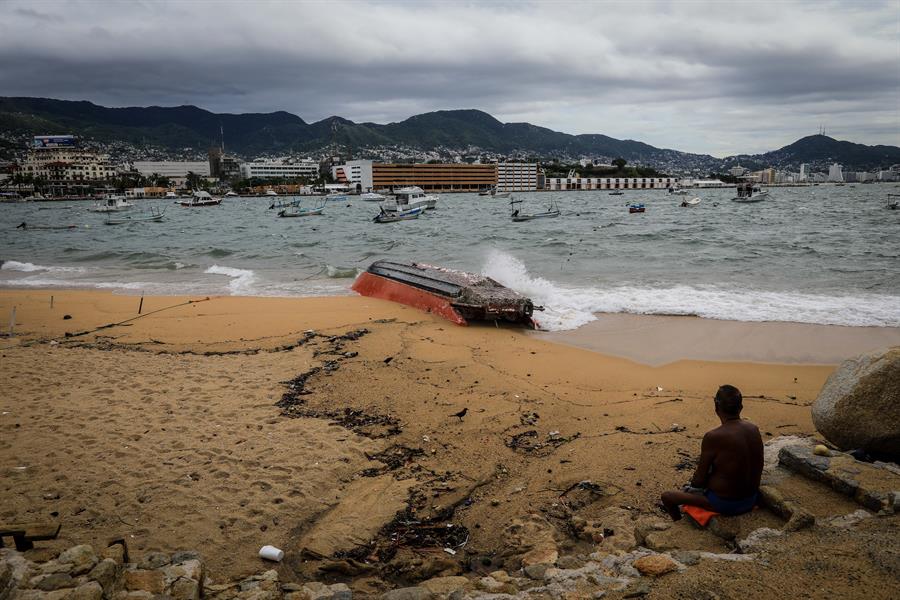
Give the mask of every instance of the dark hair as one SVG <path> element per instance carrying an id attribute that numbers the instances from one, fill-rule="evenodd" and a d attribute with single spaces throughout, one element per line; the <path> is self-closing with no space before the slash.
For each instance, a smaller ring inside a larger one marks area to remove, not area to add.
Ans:
<path id="1" fill-rule="evenodd" d="M 715 399 L 716 406 L 724 414 L 728 416 L 736 416 L 740 415 L 742 408 L 742 396 L 740 390 L 733 386 L 728 384 L 720 386 L 716 394 Z"/>

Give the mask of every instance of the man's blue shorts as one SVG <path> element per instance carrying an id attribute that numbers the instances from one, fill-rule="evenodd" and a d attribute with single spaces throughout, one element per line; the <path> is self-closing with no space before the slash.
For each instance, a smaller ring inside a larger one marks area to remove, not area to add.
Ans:
<path id="1" fill-rule="evenodd" d="M 739 515 L 750 511 L 755 505 L 758 499 L 758 492 L 756 492 L 749 497 L 742 499 L 725 499 L 718 497 L 712 490 L 706 490 L 705 496 L 712 506 L 715 512 L 725 515 Z"/>

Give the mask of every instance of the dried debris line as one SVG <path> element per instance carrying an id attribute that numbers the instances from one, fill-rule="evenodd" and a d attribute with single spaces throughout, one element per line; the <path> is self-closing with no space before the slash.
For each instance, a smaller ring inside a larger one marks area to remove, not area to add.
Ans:
<path id="1" fill-rule="evenodd" d="M 532 317 L 534 310 L 543 310 L 543 307 L 535 307 L 531 300 L 487 277 L 471 273 L 420 263 L 403 263 L 381 260 L 373 263 L 353 284 L 353 290 L 362 295 L 394 301 L 437 314 L 459 325 L 465 325 L 471 320 L 503 321 L 524 324 L 530 327 L 539 328 Z"/>

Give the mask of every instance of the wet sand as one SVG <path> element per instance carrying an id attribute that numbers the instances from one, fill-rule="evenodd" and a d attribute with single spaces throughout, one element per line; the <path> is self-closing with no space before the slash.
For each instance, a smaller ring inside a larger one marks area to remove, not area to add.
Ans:
<path id="1" fill-rule="evenodd" d="M 790 364 L 838 364 L 847 358 L 882 348 L 900 345 L 900 328 L 855 327 L 793 323 L 720 321 L 695 317 L 616 314 L 597 314 L 597 320 L 574 331 L 537 333 L 539 338 L 607 354 L 628 358 L 648 365 L 660 365 L 680 360 L 733 361 Z"/>
<path id="2" fill-rule="evenodd" d="M 263 543 L 285 548 L 289 555 L 282 567 L 301 577 L 309 552 L 351 551 L 377 532 L 394 511 L 408 505 L 421 517 L 458 505 L 454 519 L 471 533 L 466 550 L 490 554 L 503 548 L 503 528 L 518 515 L 553 509 L 562 490 L 588 479 L 606 491 L 596 508 L 616 505 L 653 515 L 660 492 L 685 483 L 702 434 L 716 424 L 711 398 L 719 384 L 732 383 L 745 391 L 745 416 L 759 424 L 767 439 L 782 434 L 815 434 L 808 409 L 833 366 L 685 360 L 652 366 L 556 343 L 517 329 L 489 326 L 458 327 L 430 315 L 392 303 L 360 297 L 293 299 L 253 298 L 144 298 L 143 317 L 111 327 L 97 328 L 137 317 L 139 298 L 96 292 L 45 290 L 0 290 L 0 316 L 17 309 L 16 337 L 0 339 L 0 471 L 0 518 L 7 521 L 61 520 L 63 545 L 127 535 L 134 551 L 201 549 L 214 578 L 234 577 L 266 568 L 255 554 Z M 680 348 L 686 357 L 702 350 L 697 337 L 687 337 Z M 387 456 L 413 452 L 392 464 Z M 449 416 L 468 408 L 465 419 Z"/>

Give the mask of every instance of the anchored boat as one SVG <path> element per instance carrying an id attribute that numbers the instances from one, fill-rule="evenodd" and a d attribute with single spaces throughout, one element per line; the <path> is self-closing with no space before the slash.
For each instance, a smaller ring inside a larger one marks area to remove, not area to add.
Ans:
<path id="1" fill-rule="evenodd" d="M 535 307 L 531 300 L 487 277 L 466 272 L 419 263 L 404 263 L 382 260 L 375 262 L 357 278 L 352 287 L 358 294 L 394 301 L 437 314 L 459 325 L 466 325 L 469 320 L 500 320 L 527 325 L 534 328 L 539 327 L 532 317 L 533 310 L 543 310 L 543 307 Z"/>

